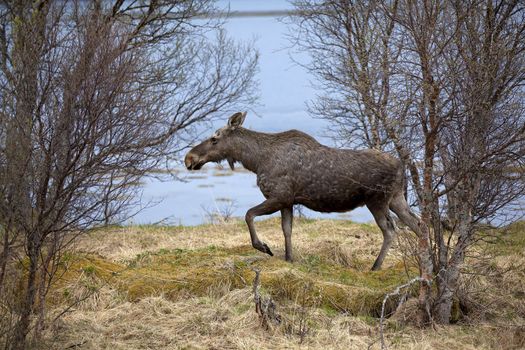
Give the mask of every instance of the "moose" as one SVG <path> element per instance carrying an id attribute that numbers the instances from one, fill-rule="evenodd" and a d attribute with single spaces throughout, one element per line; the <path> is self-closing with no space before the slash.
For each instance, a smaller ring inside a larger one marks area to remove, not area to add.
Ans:
<path id="1" fill-rule="evenodd" d="M 292 130 L 272 134 L 253 131 L 242 127 L 247 112 L 237 112 L 230 117 L 226 126 L 219 129 L 208 139 L 191 149 L 187 154 L 184 161 L 188 170 L 197 170 L 209 162 L 219 162 L 226 159 L 232 171 L 236 162 L 240 162 L 245 168 L 257 175 L 257 184 L 266 200 L 247 211 L 245 218 L 249 230 L 252 246 L 256 249 L 273 257 L 272 250 L 257 236 L 253 218 L 281 211 L 281 223 L 285 241 L 285 261 L 293 262 L 291 241 L 294 204 L 300 204 L 318 212 L 346 212 L 365 205 L 372 214 L 383 235 L 383 243 L 379 254 L 373 265 L 372 270 L 379 270 L 395 236 L 396 225 L 389 211 L 394 212 L 400 220 L 418 235 L 420 220 L 410 209 L 404 197 L 404 172 L 400 160 L 386 153 L 371 149 L 360 150 L 340 149 L 332 148 L 321 144 L 312 137 L 298 130 Z"/>

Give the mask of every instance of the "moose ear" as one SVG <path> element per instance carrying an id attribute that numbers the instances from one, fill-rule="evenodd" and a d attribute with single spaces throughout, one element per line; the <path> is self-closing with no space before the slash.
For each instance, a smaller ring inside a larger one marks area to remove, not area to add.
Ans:
<path id="1" fill-rule="evenodd" d="M 237 112 L 230 117 L 228 121 L 228 126 L 233 127 L 241 126 L 243 123 L 246 116 L 247 112 Z"/>

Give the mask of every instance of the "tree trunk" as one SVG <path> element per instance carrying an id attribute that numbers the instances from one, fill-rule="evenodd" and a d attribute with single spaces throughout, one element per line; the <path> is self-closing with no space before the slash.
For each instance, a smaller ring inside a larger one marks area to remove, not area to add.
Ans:
<path id="1" fill-rule="evenodd" d="M 441 274 L 440 284 L 438 286 L 438 294 L 434 308 L 434 318 L 437 323 L 446 324 L 450 323 L 453 298 L 457 290 L 460 272 L 460 269 L 464 261 L 465 253 L 471 242 L 472 230 L 471 223 L 472 219 L 470 211 L 466 208 L 467 204 L 464 204 L 458 219 L 458 241 L 455 246 L 453 254 L 448 264 Z"/>
<path id="2" fill-rule="evenodd" d="M 33 243 L 29 243 L 29 256 L 30 262 L 27 279 L 27 287 L 23 301 L 22 301 L 20 318 L 15 327 L 14 333 L 15 337 L 13 342 L 9 347 L 10 350 L 21 350 L 26 348 L 26 338 L 30 328 L 31 317 L 33 313 L 33 309 L 34 305 L 37 288 L 38 251 L 37 246 Z"/>
<path id="3" fill-rule="evenodd" d="M 9 250 L 10 246 L 9 241 L 8 229 L 4 228 L 3 237 L 3 248 L 1 253 L 0 251 L 0 295 L 2 295 L 2 291 L 4 283 L 5 273 L 6 275 L 7 263 L 10 254 Z"/>
<path id="4" fill-rule="evenodd" d="M 453 298 L 456 290 L 459 276 L 459 265 L 449 265 L 446 271 L 445 271 L 440 274 L 441 278 L 441 282 L 438 286 L 438 297 L 434 306 L 434 319 L 437 323 L 442 324 L 450 324 L 452 306 L 453 302 Z"/>
<path id="5" fill-rule="evenodd" d="M 417 318 L 417 323 L 420 327 L 424 327 L 430 323 L 430 311 L 431 285 L 433 270 L 432 260 L 430 252 L 430 238 L 429 229 L 427 223 L 421 220 L 421 228 L 420 226 L 421 235 L 418 239 L 418 253 L 420 272 L 420 277 L 427 282 L 420 282 L 419 295 L 418 299 L 419 301 L 419 310 Z"/>
<path id="6" fill-rule="evenodd" d="M 433 278 L 433 267 L 432 250 L 430 238 L 430 228 L 432 224 L 433 191 L 432 176 L 434 163 L 435 145 L 435 134 L 431 132 L 426 134 L 425 149 L 425 166 L 423 170 L 423 196 L 421 224 L 421 235 L 418 240 L 418 252 L 420 272 L 420 276 L 425 282 L 421 282 L 419 294 L 419 303 L 418 324 L 422 327 L 431 323 L 431 311 L 430 302 L 432 290 L 431 289 L 431 282 Z"/>

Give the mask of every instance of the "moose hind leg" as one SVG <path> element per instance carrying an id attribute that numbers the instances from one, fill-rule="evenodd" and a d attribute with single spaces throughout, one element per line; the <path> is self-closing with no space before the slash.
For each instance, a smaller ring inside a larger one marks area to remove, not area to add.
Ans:
<path id="1" fill-rule="evenodd" d="M 285 257 L 286 261 L 291 262 L 293 261 L 292 252 L 292 245 L 291 240 L 293 220 L 293 207 L 288 207 L 281 209 L 281 223 L 283 232 L 285 239 Z"/>
<path id="2" fill-rule="evenodd" d="M 421 236 L 420 221 L 419 217 L 414 214 L 411 210 L 402 193 L 397 193 L 392 199 L 390 203 L 390 208 L 398 217 L 402 222 L 406 225 L 415 233 L 419 236 Z"/>
<path id="3" fill-rule="evenodd" d="M 375 207 L 369 206 L 369 209 L 374 217 L 377 224 L 381 230 L 383 234 L 383 243 L 379 254 L 372 267 L 372 270 L 379 270 L 383 262 L 392 243 L 395 236 L 395 225 L 393 220 L 389 213 L 389 209 L 388 206 Z"/>
<path id="4" fill-rule="evenodd" d="M 279 210 L 283 207 L 279 202 L 274 200 L 268 199 L 262 203 L 248 210 L 246 214 L 245 218 L 250 234 L 252 246 L 256 249 L 273 257 L 273 254 L 268 246 L 264 242 L 260 241 L 255 231 L 254 218 L 261 215 L 269 215 Z"/>

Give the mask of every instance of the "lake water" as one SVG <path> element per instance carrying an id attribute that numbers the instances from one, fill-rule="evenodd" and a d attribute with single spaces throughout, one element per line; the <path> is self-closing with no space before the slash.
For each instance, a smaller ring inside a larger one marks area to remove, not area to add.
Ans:
<path id="1" fill-rule="evenodd" d="M 278 132 L 294 128 L 309 133 L 325 144 L 332 145 L 332 141 L 327 135 L 327 121 L 313 118 L 307 113 L 306 102 L 313 100 L 316 92 L 310 84 L 310 77 L 305 70 L 290 59 L 289 43 L 286 38 L 287 26 L 276 17 L 248 16 L 250 17 L 234 17 L 228 20 L 226 28 L 230 36 L 241 41 L 253 41 L 260 54 L 259 74 L 256 79 L 259 81 L 260 105 L 249 112 L 244 124 L 248 128 L 264 132 Z M 181 166 L 174 170 L 183 181 L 176 180 L 168 176 L 162 181 L 155 179 L 146 179 L 142 201 L 151 204 L 128 221 L 137 224 L 164 222 L 172 224 L 195 225 L 209 221 L 209 214 L 218 213 L 240 217 L 250 208 L 262 202 L 264 198 L 257 187 L 255 175 L 246 171 L 230 172 L 226 164 L 224 169 L 218 169 L 215 164 L 208 164 L 200 171 L 190 173 Z M 239 0 L 235 1 L 222 1 L 220 5 L 226 7 L 229 3 L 231 11 L 281 11 L 291 9 L 291 5 L 285 0 Z M 372 217 L 366 208 L 359 208 L 349 213 L 322 214 L 304 209 L 303 214 L 308 217 L 326 217 L 346 219 L 362 222 L 371 221 Z M 294 54 L 294 59 L 304 62 L 309 58 L 305 55 Z M 216 124 L 210 129 L 209 134 L 226 122 L 227 116 L 225 120 Z"/>

